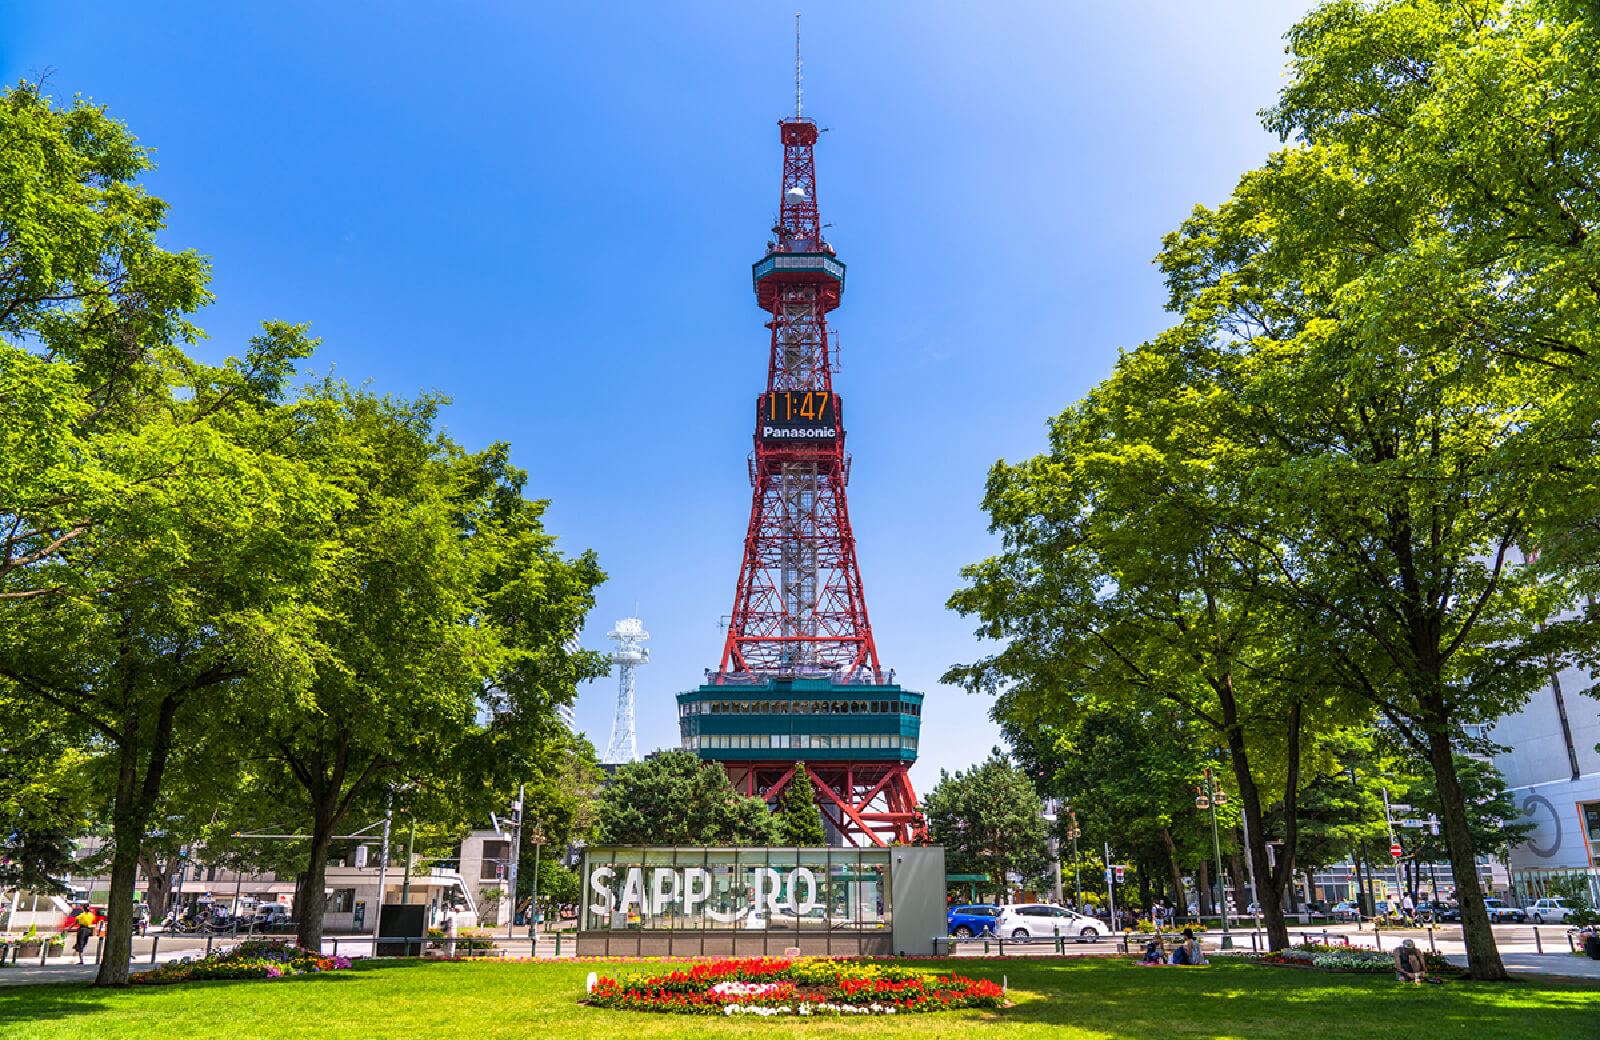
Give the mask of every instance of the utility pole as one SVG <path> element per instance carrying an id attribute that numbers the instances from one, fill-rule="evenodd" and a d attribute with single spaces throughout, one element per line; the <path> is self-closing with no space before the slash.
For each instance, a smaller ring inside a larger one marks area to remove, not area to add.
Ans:
<path id="1" fill-rule="evenodd" d="M 1063 902 L 1063 893 L 1062 872 L 1060 859 L 1061 843 L 1052 825 L 1052 832 L 1047 841 L 1047 845 L 1052 869 L 1052 902 L 1058 905 Z M 1054 826 L 1059 820 L 1059 803 L 1052 797 L 1046 801 L 1044 819 Z"/>
<path id="2" fill-rule="evenodd" d="M 1256 908 L 1253 912 L 1254 923 L 1256 931 L 1260 929 L 1261 904 L 1259 898 L 1259 891 L 1254 869 L 1253 857 L 1251 853 L 1248 826 L 1248 817 L 1241 807 L 1240 817 L 1242 834 L 1245 846 L 1244 853 L 1249 879 L 1251 894 L 1251 904 Z"/>
<path id="3" fill-rule="evenodd" d="M 1075 811 L 1069 810 L 1069 830 L 1068 835 L 1072 842 L 1072 848 L 1074 869 L 1075 903 L 1075 909 L 1081 913 L 1083 908 L 1083 900 L 1081 887 L 1080 866 L 1078 851 L 1078 840 L 1081 833 L 1076 818 Z"/>
<path id="4" fill-rule="evenodd" d="M 529 932 L 530 938 L 536 942 L 536 926 L 538 919 L 538 895 L 539 869 L 542 847 L 546 840 L 539 823 L 536 819 L 535 833 L 532 839 L 535 845 L 535 872 L 532 880 L 531 891 Z M 533 952 L 537 956 L 536 945 Z"/>
<path id="5" fill-rule="evenodd" d="M 1114 936 L 1117 926 L 1113 880 L 1114 876 L 1108 842 L 1103 845 L 1104 852 L 1105 874 L 1108 893 L 1108 901 L 1109 925 Z"/>
<path id="6" fill-rule="evenodd" d="M 386 871 L 390 850 L 390 833 L 392 818 L 393 787 L 391 785 L 387 798 L 381 845 L 379 874 L 376 905 L 373 926 L 374 940 L 380 934 L 382 908 L 385 896 Z M 374 955 L 376 952 L 376 945 L 374 945 Z"/>
<path id="7" fill-rule="evenodd" d="M 408 839 L 406 849 L 406 859 L 401 903 L 409 904 L 409 892 L 415 832 L 415 819 L 413 811 L 409 825 Z"/>
<path id="8" fill-rule="evenodd" d="M 507 873 L 509 878 L 511 911 L 508 919 L 507 938 L 514 937 L 515 913 L 517 902 L 517 882 L 521 843 L 523 806 L 525 789 L 525 785 L 519 784 L 518 797 L 513 807 L 514 849 L 509 869 Z"/>
<path id="9" fill-rule="evenodd" d="M 1391 849 L 1398 845 L 1395 836 L 1395 832 L 1387 786 L 1381 788 L 1383 799 L 1387 830 Z M 1407 892 L 1402 876 L 1401 857 L 1391 855 L 1394 870 L 1397 894 L 1394 909 L 1398 909 L 1399 902 L 1403 900 Z"/>

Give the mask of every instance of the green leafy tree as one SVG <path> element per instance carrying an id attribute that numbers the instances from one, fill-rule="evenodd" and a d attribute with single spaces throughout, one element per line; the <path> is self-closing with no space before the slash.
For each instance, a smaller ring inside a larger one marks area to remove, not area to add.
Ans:
<path id="1" fill-rule="evenodd" d="M 1273 361 L 1250 379 L 1264 445 L 1283 452 L 1251 486 L 1292 536 L 1282 561 L 1300 609 L 1326 623 L 1328 656 L 1351 691 L 1374 705 L 1431 773 L 1458 891 L 1472 976 L 1504 979 L 1473 862 L 1473 833 L 1456 751 L 1461 727 L 1517 709 L 1552 660 L 1592 653 L 1592 624 L 1545 623 L 1595 586 L 1597 309 L 1600 287 L 1586 258 L 1599 215 L 1600 38 L 1592 6 L 1545 0 L 1497 0 L 1468 4 L 1405 0 L 1368 5 L 1345 1 L 1321 5 L 1289 34 L 1294 73 L 1267 125 L 1298 143 L 1244 183 L 1224 210 L 1196 218 L 1197 258 L 1231 242 L 1231 261 L 1194 264 L 1189 311 L 1241 335 Z M 1518 545 L 1540 547 L 1537 566 L 1520 566 Z"/>
<path id="2" fill-rule="evenodd" d="M 1465 801 L 1466 819 L 1472 846 L 1476 855 L 1504 859 L 1536 829 L 1536 824 L 1527 821 L 1519 822 L 1521 815 L 1500 771 L 1490 762 L 1474 756 L 1458 753 L 1455 757 L 1455 769 Z M 1406 795 L 1415 817 L 1439 816 L 1442 811 L 1436 782 L 1425 764 L 1419 764 L 1417 780 Z M 1430 861 L 1447 858 L 1448 850 L 1441 838 L 1425 830 L 1408 828 L 1399 833 L 1408 858 Z"/>
<path id="3" fill-rule="evenodd" d="M 1185 906 L 1183 874 L 1201 873 L 1201 911 L 1211 913 L 1207 883 L 1214 863 L 1209 814 L 1196 808 L 1196 792 L 1203 789 L 1203 769 L 1215 756 L 1208 744 L 1210 732 L 1167 705 L 1162 711 L 1124 712 L 1105 707 L 1085 712 L 1068 730 L 1054 731 L 1056 760 L 1049 787 L 1070 803 L 1082 829 L 1085 847 L 1096 849 L 1109 843 L 1118 862 L 1134 862 L 1147 884 L 1153 878 L 1165 897 L 1181 908 Z M 1226 833 L 1237 814 L 1235 799 L 1219 809 L 1219 822 Z M 1090 888 L 1096 888 L 1103 861 L 1089 871 Z M 1142 891 L 1140 901 L 1148 905 L 1154 898 Z M 1229 838 L 1223 847 L 1226 854 L 1235 851 Z M 1007 727 L 1008 736 L 1024 736 Z"/>
<path id="4" fill-rule="evenodd" d="M 949 606 L 980 621 L 978 635 L 1007 644 L 988 658 L 951 668 L 944 677 L 971 690 L 1000 694 L 995 714 L 1015 732 L 1048 725 L 1070 731 L 1084 714 L 1105 710 L 1181 717 L 1209 729 L 1212 742 L 1225 749 L 1248 834 L 1269 940 L 1278 949 L 1289 943 L 1280 901 L 1292 883 L 1299 784 L 1319 734 L 1360 721 L 1367 708 L 1340 702 L 1324 667 L 1307 647 L 1310 637 L 1280 605 L 1273 572 L 1279 543 L 1259 530 L 1263 510 L 1241 487 L 1254 463 L 1230 423 L 1238 419 L 1227 380 L 1204 369 L 1210 353 L 1181 327 L 1122 358 L 1110 378 L 1051 423 L 1050 451 L 1017 464 L 997 463 L 991 470 L 983 504 L 1003 542 L 1002 553 L 962 570 L 969 585 L 952 596 Z M 1275 807 L 1282 821 L 1282 849 L 1275 864 L 1268 858 L 1266 816 Z"/>
<path id="5" fill-rule="evenodd" d="M 777 807 L 777 819 L 779 831 L 779 844 L 803 847 L 819 847 L 825 843 L 820 811 L 816 802 L 815 791 L 804 763 L 796 762 L 793 777 L 780 796 Z"/>
<path id="6" fill-rule="evenodd" d="M 331 529 L 333 566 L 306 603 L 322 653 L 304 695 L 304 711 L 282 712 L 269 702 L 242 701 L 238 724 L 256 729 L 260 754 L 255 801 L 273 820 L 292 815 L 305 839 L 296 900 L 297 935 L 301 944 L 315 949 L 321 942 L 325 870 L 334 837 L 346 819 L 382 813 L 391 789 L 402 789 L 422 818 L 465 825 L 504 808 L 520 782 L 559 767 L 566 740 L 555 709 L 574 697 L 577 683 L 603 671 L 603 657 L 565 646 L 591 605 L 602 574 L 589 553 L 570 560 L 557 551 L 541 520 L 544 504 L 522 498 L 525 475 L 509 466 L 503 444 L 469 455 L 435 429 L 438 401 L 379 398 L 329 381 L 311 390 L 306 405 L 317 420 L 302 431 L 302 448 L 348 496 Z"/>
<path id="7" fill-rule="evenodd" d="M 11 725 L 0 729 L 0 838 L 0 893 L 14 888 L 44 894 L 60 894 L 66 891 L 59 878 L 72 871 L 74 839 L 87 827 L 90 796 L 84 766 L 88 753 L 72 744 L 61 731 L 41 724 L 25 728 L 20 720 L 35 713 L 24 713 L 21 703 L 9 702 L 0 688 L 0 714 L 8 714 Z"/>
<path id="8" fill-rule="evenodd" d="M 0 211 L 0 570 L 0 697 L 24 710 L 0 715 L 0 727 L 10 733 L 44 724 L 95 755 L 110 781 L 97 791 L 112 840 L 110 917 L 98 982 L 110 986 L 126 982 L 134 882 L 141 846 L 173 761 L 181 759 L 214 721 L 217 704 L 268 678 L 291 697 L 306 664 L 303 619 L 294 609 L 295 590 L 317 580 L 332 489 L 282 451 L 300 417 L 281 403 L 283 379 L 311 346 L 300 328 L 269 323 L 242 360 L 210 368 L 185 357 L 180 346 L 199 335 L 187 316 L 209 298 L 205 260 L 156 246 L 166 207 L 135 183 L 151 163 L 126 129 L 86 102 L 61 111 L 27 84 L 0 95 L 0 194 L 12 202 Z"/>
<path id="9" fill-rule="evenodd" d="M 1047 860 L 1047 830 L 1041 798 L 1031 782 L 998 747 L 987 760 L 968 771 L 951 774 L 941 771 L 941 780 L 924 798 L 922 809 L 928 823 L 930 844 L 945 846 L 949 873 L 987 874 L 996 892 L 1006 892 L 1011 886 L 1007 876 L 1011 872 L 1031 880 L 1041 875 Z"/>
<path id="10" fill-rule="evenodd" d="M 597 811 L 595 841 L 604 844 L 635 845 L 733 845 L 770 846 L 782 844 L 777 821 L 762 799 L 738 795 L 719 762 L 702 763 L 693 752 L 677 749 L 656 754 L 642 761 L 619 766 L 601 793 Z"/>

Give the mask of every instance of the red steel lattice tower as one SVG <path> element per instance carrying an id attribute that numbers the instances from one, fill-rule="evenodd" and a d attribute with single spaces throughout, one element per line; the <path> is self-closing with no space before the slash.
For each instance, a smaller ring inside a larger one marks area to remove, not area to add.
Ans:
<path id="1" fill-rule="evenodd" d="M 826 315 L 840 303 L 845 269 L 823 237 L 817 205 L 813 148 L 819 133 L 814 122 L 798 115 L 779 123 L 785 158 L 779 215 L 766 257 L 754 265 L 753 278 L 759 304 L 769 315 L 770 346 L 767 391 L 757 399 L 756 431 L 750 469 L 754 492 L 742 563 L 720 668 L 720 672 L 881 678 L 850 527 L 846 489 L 849 472 L 840 398 L 832 390 L 833 358 Z"/>
<path id="2" fill-rule="evenodd" d="M 846 270 L 824 238 L 818 209 L 813 148 L 820 132 L 814 121 L 801 115 L 797 88 L 796 115 L 778 123 L 785 157 L 778 217 L 765 256 L 752 266 L 754 289 L 771 335 L 766 390 L 757 398 L 753 450 L 748 464 L 754 494 L 728 631 L 719 667 L 698 690 L 678 694 L 683 743 L 707 760 L 720 761 L 740 790 L 775 803 L 803 762 L 834 840 L 855 845 L 913 841 L 925 830 L 907 771 L 916 758 L 923 695 L 900 689 L 882 669 L 870 626 L 845 494 L 850 472 L 840 398 L 832 384 L 837 356 L 826 318 L 840 303 Z"/>

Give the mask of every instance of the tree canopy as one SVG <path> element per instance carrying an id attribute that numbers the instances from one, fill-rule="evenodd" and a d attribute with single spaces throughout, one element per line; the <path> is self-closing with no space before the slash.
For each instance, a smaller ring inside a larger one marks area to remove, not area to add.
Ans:
<path id="1" fill-rule="evenodd" d="M 1046 827 L 1042 800 L 1031 782 L 998 747 L 985 761 L 965 772 L 941 772 L 940 782 L 925 795 L 922 809 L 928 824 L 929 842 L 946 848 L 946 866 L 948 873 L 987 874 L 996 893 L 1005 893 L 1013 887 L 1008 875 L 1016 874 L 1029 881 L 1039 878 L 1047 861 Z"/>
<path id="2" fill-rule="evenodd" d="M 1595 623 L 1581 614 L 1580 592 L 1593 587 L 1596 502 L 1596 280 L 1587 242 L 1600 210 L 1596 23 L 1588 7 L 1544 0 L 1392 0 L 1373 4 L 1334 0 L 1313 10 L 1289 33 L 1292 77 L 1264 122 L 1288 141 L 1217 207 L 1202 207 L 1164 242 L 1160 258 L 1177 324 L 1123 356 L 1109 380 L 1054 422 L 1049 454 L 992 472 L 986 506 L 1007 543 L 1001 556 L 971 567 L 952 605 L 981 619 L 980 634 L 1011 641 L 998 655 L 952 673 L 969 687 L 1011 691 L 1013 704 L 1050 712 L 1137 685 L 1215 726 L 1229 748 L 1254 843 L 1273 802 L 1293 845 L 1300 777 L 1325 767 L 1308 759 L 1305 729 L 1381 723 L 1430 771 L 1459 893 L 1473 976 L 1504 978 L 1473 865 L 1473 840 L 1456 753 L 1464 728 L 1519 708 L 1553 661 L 1592 655 Z M 1283 779 L 1269 798 L 1257 797 L 1262 775 Z"/>
<path id="3" fill-rule="evenodd" d="M 641 761 L 619 765 L 600 794 L 594 839 L 601 844 L 644 845 L 730 845 L 769 846 L 781 844 L 778 823 L 762 799 L 737 794 L 719 762 L 703 762 L 692 752 L 676 749 L 655 754 Z"/>
<path id="4" fill-rule="evenodd" d="M 469 453 L 436 429 L 440 398 L 384 399 L 330 380 L 301 386 L 296 367 L 315 347 L 304 326 L 268 321 L 237 358 L 206 366 L 183 350 L 201 335 L 191 316 L 210 299 L 205 258 L 157 245 L 167 207 L 138 184 L 150 158 L 127 129 L 84 101 L 58 109 L 32 84 L 0 93 L 0 392 L 0 840 L 19 856 L 21 879 L 38 885 L 86 814 L 105 821 L 111 841 L 111 892 L 100 984 L 126 983 L 135 875 L 202 839 L 211 853 L 318 873 L 332 828 L 351 811 L 374 812 L 391 784 L 441 825 L 460 827 L 555 767 L 570 741 L 555 714 L 581 680 L 603 672 L 603 656 L 568 649 L 603 575 L 590 554 L 566 558 L 541 523 L 546 503 L 523 498 L 525 480 L 503 443 Z M 307 848 L 250 849 L 200 821 L 209 808 L 234 823 L 251 820 L 312 832 Z M 316 939 L 322 903 L 321 877 L 301 885 L 301 935 Z"/>

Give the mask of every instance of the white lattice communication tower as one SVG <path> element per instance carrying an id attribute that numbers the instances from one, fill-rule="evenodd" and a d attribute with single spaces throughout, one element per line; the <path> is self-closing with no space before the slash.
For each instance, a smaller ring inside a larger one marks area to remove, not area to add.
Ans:
<path id="1" fill-rule="evenodd" d="M 635 671 L 638 666 L 647 663 L 649 651 L 641 644 L 650 637 L 637 617 L 618 620 L 608 638 L 618 643 L 610 658 L 618 666 L 619 690 L 612 732 L 604 761 L 608 763 L 638 762 L 636 742 L 634 710 Z"/>

